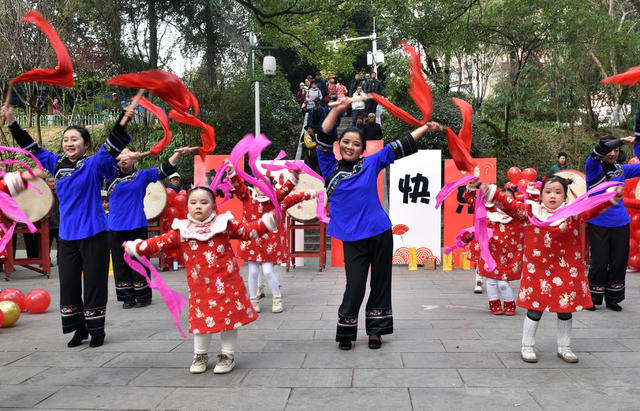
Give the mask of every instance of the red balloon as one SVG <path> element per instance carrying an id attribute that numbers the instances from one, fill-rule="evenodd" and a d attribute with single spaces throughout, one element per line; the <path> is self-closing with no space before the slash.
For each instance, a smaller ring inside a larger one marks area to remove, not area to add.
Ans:
<path id="1" fill-rule="evenodd" d="M 526 168 L 526 169 L 522 171 L 522 179 L 524 179 L 530 182 L 531 182 L 535 181 L 537 177 L 537 173 L 535 169 L 531 168 Z"/>
<path id="2" fill-rule="evenodd" d="M 8 288 L 0 292 L 0 301 L 9 300 L 15 302 L 19 307 L 22 312 L 25 308 L 25 296 L 20 290 L 12 288 Z"/>
<path id="3" fill-rule="evenodd" d="M 640 228 L 640 214 L 635 213 L 635 214 L 632 215 L 631 220 L 631 227 L 638 228 Z"/>
<path id="4" fill-rule="evenodd" d="M 42 289 L 34 289 L 27 294 L 26 299 L 26 309 L 32 313 L 41 313 L 45 311 L 50 306 L 51 298 L 48 292 Z"/>
<path id="5" fill-rule="evenodd" d="M 521 170 L 517 167 L 511 167 L 507 172 L 507 176 L 510 182 L 514 184 L 516 184 L 521 177 Z"/>
<path id="6" fill-rule="evenodd" d="M 628 265 L 636 269 L 640 269 L 640 255 L 634 255 L 630 257 L 628 261 Z"/>
<path id="7" fill-rule="evenodd" d="M 635 157 L 631 158 L 628 162 L 628 164 L 635 164 L 640 163 L 640 159 L 637 158 L 639 157 Z"/>
<path id="8" fill-rule="evenodd" d="M 640 242 L 640 229 L 636 229 L 631 232 L 631 237 L 635 239 Z"/>
<path id="9" fill-rule="evenodd" d="M 636 252 L 640 250 L 638 250 L 638 245 L 640 244 L 636 239 L 632 238 L 630 238 L 629 243 L 629 250 L 630 250 L 629 254 L 632 255 L 636 254 Z"/>
<path id="10" fill-rule="evenodd" d="M 4 321 L 4 315 L 2 311 L 0 309 L 0 323 L 1 325 Z"/>
<path id="11" fill-rule="evenodd" d="M 522 193 L 526 192 L 527 184 L 528 186 L 529 181 L 523 178 L 517 182 L 517 184 L 519 191 L 524 192 Z"/>

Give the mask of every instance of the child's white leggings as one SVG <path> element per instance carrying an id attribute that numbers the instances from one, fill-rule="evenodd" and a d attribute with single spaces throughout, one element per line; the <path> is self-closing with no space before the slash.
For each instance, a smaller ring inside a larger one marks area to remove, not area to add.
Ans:
<path id="1" fill-rule="evenodd" d="M 274 264 L 270 262 L 264 262 L 261 264 L 264 276 L 273 296 L 277 298 L 281 296 L 278 279 L 274 271 Z M 260 263 L 251 261 L 248 261 L 248 285 L 250 297 L 254 297 L 257 295 L 258 277 L 260 270 Z"/>
<path id="2" fill-rule="evenodd" d="M 498 289 L 504 301 L 514 301 L 513 291 L 508 281 L 492 279 L 493 278 L 486 278 L 486 283 L 487 295 L 490 301 L 498 299 Z"/>
<path id="3" fill-rule="evenodd" d="M 232 354 L 234 353 L 237 340 L 237 330 L 229 330 L 220 332 L 221 338 L 221 354 Z M 212 337 L 213 334 L 210 333 L 206 334 L 194 334 L 194 354 L 201 354 L 208 353 Z"/>

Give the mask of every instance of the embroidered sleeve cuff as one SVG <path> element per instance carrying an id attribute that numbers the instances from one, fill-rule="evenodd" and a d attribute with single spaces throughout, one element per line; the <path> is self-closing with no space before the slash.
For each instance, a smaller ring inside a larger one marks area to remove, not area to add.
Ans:
<path id="1" fill-rule="evenodd" d="M 317 150 L 324 152 L 333 152 L 333 144 L 335 140 L 335 135 L 330 135 L 323 132 L 319 131 L 316 138 L 317 142 L 317 147 L 316 145 Z"/>
<path id="2" fill-rule="evenodd" d="M 126 242 L 124 248 L 125 252 L 130 256 L 134 257 L 139 258 L 141 257 L 138 251 L 142 251 L 147 248 L 146 247 L 147 245 L 145 241 L 144 244 L 144 248 L 142 248 L 142 246 L 143 240 L 139 239 L 134 240 Z"/>
<path id="3" fill-rule="evenodd" d="M 38 152 L 40 148 L 37 144 L 32 138 L 27 131 L 23 130 L 18 124 L 16 120 L 8 127 L 11 133 L 16 142 L 20 147 L 29 151 L 33 153 Z"/>
<path id="4" fill-rule="evenodd" d="M 407 133 L 407 135 L 401 138 L 390 143 L 393 150 L 394 155 L 396 159 L 399 159 L 415 153 L 417 152 L 417 145 L 415 141 L 411 135 Z"/>
<path id="5" fill-rule="evenodd" d="M 309 199 L 314 199 L 316 198 L 318 194 L 317 190 L 309 189 L 311 190 L 307 190 L 306 193 L 308 195 Z"/>
<path id="6" fill-rule="evenodd" d="M 273 232 L 277 231 L 278 225 L 275 215 L 275 211 L 273 211 L 263 215 L 261 218 L 268 230 Z"/>
<path id="7" fill-rule="evenodd" d="M 163 179 L 167 177 L 172 174 L 177 172 L 177 168 L 176 166 L 172 164 L 167 160 L 167 161 L 163 163 L 159 166 L 157 167 L 159 179 Z"/>
<path id="8" fill-rule="evenodd" d="M 490 203 L 492 203 L 496 192 L 497 190 L 497 186 L 492 184 L 491 184 L 488 192 L 485 198 L 485 202 Z"/>
<path id="9" fill-rule="evenodd" d="M 290 176 L 289 180 L 291 181 L 294 186 L 296 186 L 299 182 L 299 176 L 298 178 L 295 174 L 291 173 Z"/>
<path id="10" fill-rule="evenodd" d="M 109 136 L 104 144 L 106 151 L 113 156 L 117 157 L 120 153 L 128 144 L 131 140 L 131 138 L 126 132 L 124 127 L 119 124 L 124 115 L 124 112 L 122 112 L 111 131 Z"/>
<path id="11" fill-rule="evenodd" d="M 6 183 L 12 197 L 16 196 L 16 195 L 25 190 L 26 185 L 21 176 L 19 172 L 12 172 L 6 174 L 4 178 L 5 183 Z"/>

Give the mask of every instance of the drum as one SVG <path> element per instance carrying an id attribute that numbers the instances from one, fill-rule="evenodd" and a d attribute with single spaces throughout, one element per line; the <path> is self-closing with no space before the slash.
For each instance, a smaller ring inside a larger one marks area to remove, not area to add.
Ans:
<path id="1" fill-rule="evenodd" d="M 581 172 L 576 170 L 561 170 L 563 171 L 556 172 L 555 175 L 572 180 L 572 183 L 568 186 L 567 199 L 566 203 L 568 204 L 574 201 L 578 197 L 586 193 L 587 187 L 585 175 Z"/>
<path id="2" fill-rule="evenodd" d="M 317 202 L 315 198 L 310 200 L 307 200 L 291 207 L 287 210 L 287 214 L 297 221 L 302 222 L 310 222 L 317 219 L 317 212 L 316 214 Z M 323 182 L 305 173 L 301 173 L 299 182 L 293 192 L 294 193 L 307 191 L 309 190 L 324 191 L 324 186 Z M 326 204 L 326 195 L 325 197 L 325 206 Z"/>
<path id="3" fill-rule="evenodd" d="M 30 186 L 28 188 L 17 195 L 14 199 L 18 205 L 32 223 L 38 222 L 49 216 L 52 211 L 55 202 L 53 193 L 44 179 L 37 178 L 29 181 Z M 10 216 L 6 216 L 10 219 L 14 221 Z M 37 189 L 30 187 L 32 186 L 36 187 Z"/>
<path id="4" fill-rule="evenodd" d="M 161 215 L 165 208 L 167 203 L 167 196 L 164 184 L 159 181 L 148 184 L 143 202 L 144 206 L 144 210 L 147 220 L 152 220 L 157 218 Z"/>

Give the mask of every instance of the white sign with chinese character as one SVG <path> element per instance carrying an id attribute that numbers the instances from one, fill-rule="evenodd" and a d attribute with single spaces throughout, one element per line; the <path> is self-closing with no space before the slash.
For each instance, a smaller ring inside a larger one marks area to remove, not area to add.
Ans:
<path id="1" fill-rule="evenodd" d="M 416 248 L 417 264 L 423 264 L 425 259 L 432 256 L 437 258 L 437 262 L 440 263 L 441 251 L 441 212 L 435 208 L 436 202 L 435 197 L 441 189 L 441 150 L 420 150 L 414 154 L 399 160 L 390 166 L 389 201 L 389 214 L 392 224 L 394 247 L 393 264 L 409 264 L 409 248 Z"/>

